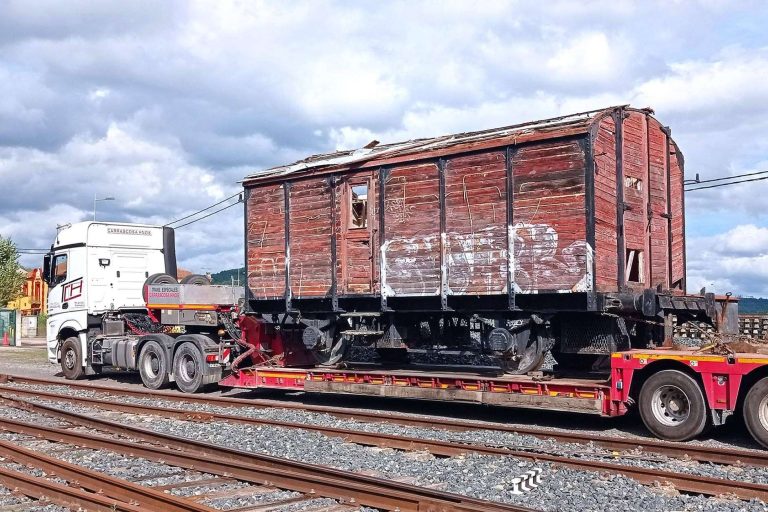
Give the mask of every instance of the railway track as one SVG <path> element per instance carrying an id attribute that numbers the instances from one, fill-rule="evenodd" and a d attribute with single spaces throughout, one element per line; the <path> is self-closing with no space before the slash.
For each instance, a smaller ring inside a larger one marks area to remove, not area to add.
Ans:
<path id="1" fill-rule="evenodd" d="M 342 438 L 354 443 L 408 450 L 426 450 L 436 455 L 453 456 L 474 453 L 486 455 L 507 456 L 549 463 L 576 469 L 607 473 L 623 474 L 644 484 L 651 484 L 668 482 L 681 491 L 710 495 L 731 494 L 744 499 L 758 498 L 768 502 L 768 486 L 760 483 L 736 482 L 719 478 L 645 468 L 608 462 L 574 458 L 557 455 L 495 447 L 408 437 L 271 420 L 257 419 L 217 413 L 202 413 L 197 411 L 136 404 L 130 404 L 107 400 L 11 387 L 0 386 L 0 396 L 7 400 L 16 400 L 20 406 L 70 421 L 73 413 L 62 412 L 48 406 L 34 405 L 27 401 L 19 402 L 19 397 L 76 403 L 84 406 L 139 415 L 156 416 L 195 421 L 223 421 L 256 425 L 304 429 Z M 740 458 L 730 459 L 729 464 L 744 463 L 747 458 L 757 465 L 767 466 L 768 457 L 742 450 L 737 452 Z M 78 417 L 79 421 L 86 421 L 89 427 L 102 429 L 99 424 L 105 420 Z M 680 443 L 672 448 L 675 455 L 685 448 L 689 453 L 696 450 L 692 447 Z M 150 393 L 157 398 L 164 393 Z M 214 399 L 219 403 L 232 400 Z M 702 459 L 705 454 L 699 454 Z"/>
<path id="2" fill-rule="evenodd" d="M 662 441 L 654 439 L 635 439 L 587 433 L 543 430 L 532 427 L 513 426 L 434 417 L 424 417 L 403 414 L 357 411 L 352 412 L 342 407 L 321 406 L 291 403 L 274 400 L 252 399 L 225 397 L 210 397 L 202 395 L 181 395 L 172 392 L 129 389 L 67 381 L 42 379 L 10 375 L 0 375 L 0 390 L 4 382 L 49 386 L 60 386 L 120 396 L 143 398 L 160 398 L 169 402 L 202 404 L 220 407 L 268 409 L 278 408 L 330 415 L 340 418 L 373 423 L 386 423 L 432 429 L 436 428 L 452 431 L 475 431 L 480 430 L 529 435 L 541 439 L 552 439 L 563 443 L 592 444 L 609 450 L 622 451 L 642 450 L 647 453 L 726 465 L 743 464 L 768 467 L 768 452 L 762 451 L 699 445 L 691 443 L 679 443 Z M 250 421 L 246 418 L 229 415 L 234 420 Z M 347 431 L 345 435 L 358 434 L 354 431 Z M 19 391 L 19 387 L 13 387 L 13 391 Z M 311 425 L 302 428 L 313 429 Z M 358 436 L 359 442 L 366 443 Z M 395 448 L 399 446 L 388 445 Z"/>
<path id="3" fill-rule="evenodd" d="M 59 428 L 4 418 L 0 419 L 0 430 L 33 436 L 50 441 L 101 450 L 106 450 L 192 469 L 256 484 L 272 486 L 299 492 L 308 497 L 324 496 L 348 504 L 363 505 L 386 510 L 415 511 L 424 510 L 508 512 L 531 511 L 524 507 L 481 500 L 408 484 L 250 452 L 243 452 L 226 447 L 172 436 L 116 422 L 58 410 L 54 408 L 14 398 L 2 397 L 2 403 L 64 421 L 70 425 L 132 439 L 127 441 L 79 431 L 72 428 Z M 132 496 L 131 503 L 142 500 Z M 141 498 L 145 504 L 148 498 Z"/>

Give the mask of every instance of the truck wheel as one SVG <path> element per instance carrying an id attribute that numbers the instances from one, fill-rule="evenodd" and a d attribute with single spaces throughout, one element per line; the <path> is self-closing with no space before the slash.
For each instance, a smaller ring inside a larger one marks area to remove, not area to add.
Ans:
<path id="1" fill-rule="evenodd" d="M 169 381 L 169 371 L 168 362 L 165 351 L 158 341 L 150 340 L 141 348 L 138 365 L 142 381 L 145 387 L 152 389 L 159 389 L 167 385 Z"/>
<path id="2" fill-rule="evenodd" d="M 684 441 L 692 439 L 702 433 L 707 425 L 707 407 L 701 389 L 694 379 L 681 371 L 673 370 L 665 370 L 652 375 L 643 385 L 639 399 L 639 411 L 644 424 L 655 436 L 661 439 L 672 441 Z"/>
<path id="3" fill-rule="evenodd" d="M 201 352 L 193 343 L 184 342 L 177 350 L 174 356 L 174 375 L 176 384 L 179 390 L 186 393 L 195 393 L 200 389 L 205 370 L 205 366 Z"/>
<path id="4" fill-rule="evenodd" d="M 754 384 L 750 389 L 745 398 L 743 409 L 744 420 L 749 432 L 756 441 L 764 447 L 768 448 L 768 377 L 765 377 Z"/>
<path id="5" fill-rule="evenodd" d="M 85 370 L 82 364 L 82 357 L 80 340 L 76 337 L 71 337 L 66 339 L 62 345 L 61 352 L 61 364 L 62 372 L 67 380 L 77 380 L 84 376 Z"/>

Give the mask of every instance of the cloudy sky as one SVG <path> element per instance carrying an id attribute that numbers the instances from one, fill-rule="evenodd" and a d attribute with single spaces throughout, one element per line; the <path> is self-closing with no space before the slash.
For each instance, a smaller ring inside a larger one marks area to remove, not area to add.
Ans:
<path id="1" fill-rule="evenodd" d="M 57 224 L 90 219 L 94 197 L 114 196 L 116 201 L 99 203 L 99 218 L 163 224 L 238 192 L 238 180 L 256 170 L 289 162 L 314 153 L 360 146 L 375 138 L 386 142 L 497 126 L 623 103 L 653 108 L 684 151 L 688 177 L 712 178 L 768 169 L 768 8 L 765 2 L 752 2 L 492 1 L 270 1 L 71 1 L 0 0 L 0 232 L 25 249 L 50 246 Z M 768 181 L 688 193 L 687 227 L 690 289 L 707 288 L 768 297 Z M 242 261 L 242 211 L 236 207 L 177 231 L 180 265 L 198 272 L 238 267 Z M 38 264 L 39 256 L 24 256 L 23 264 Z"/>

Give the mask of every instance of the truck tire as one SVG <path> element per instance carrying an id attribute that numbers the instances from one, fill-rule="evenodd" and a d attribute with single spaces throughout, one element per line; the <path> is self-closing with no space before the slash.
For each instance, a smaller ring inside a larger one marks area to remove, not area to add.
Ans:
<path id="1" fill-rule="evenodd" d="M 62 372 L 67 380 L 78 380 L 84 376 L 85 370 L 82 364 L 82 354 L 80 341 L 78 337 L 69 337 L 63 342 L 61 350 L 61 364 Z"/>
<path id="2" fill-rule="evenodd" d="M 707 406 L 701 389 L 697 382 L 690 376 L 678 370 L 664 370 L 653 375 L 645 381 L 641 390 L 639 400 L 639 411 L 644 424 L 655 436 L 661 439 L 671 441 L 686 441 L 694 438 L 703 432 L 707 425 L 708 413 Z"/>
<path id="3" fill-rule="evenodd" d="M 749 390 L 745 398 L 743 406 L 743 415 L 745 423 L 749 432 L 755 440 L 764 447 L 768 449 L 768 377 L 764 377 L 753 385 Z"/>
<path id="4" fill-rule="evenodd" d="M 202 386 L 205 369 L 205 364 L 202 353 L 192 342 L 185 342 L 180 345 L 176 351 L 173 364 L 175 381 L 179 390 L 186 393 L 196 393 Z"/>
<path id="5" fill-rule="evenodd" d="M 201 285 L 206 286 L 211 284 L 211 280 L 207 276 L 198 274 L 191 274 L 181 279 L 180 284 Z"/>
<path id="6" fill-rule="evenodd" d="M 164 349 L 161 344 L 154 340 L 149 340 L 142 346 L 138 362 L 138 366 L 142 381 L 145 387 L 152 389 L 159 389 L 167 385 L 169 381 L 169 362 Z"/>

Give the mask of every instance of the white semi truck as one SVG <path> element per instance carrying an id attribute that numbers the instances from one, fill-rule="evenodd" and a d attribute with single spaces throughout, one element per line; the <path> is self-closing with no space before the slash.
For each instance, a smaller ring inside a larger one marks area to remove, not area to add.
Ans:
<path id="1" fill-rule="evenodd" d="M 205 386 L 219 381 L 228 367 L 241 334 L 235 323 L 243 298 L 243 287 L 213 286 L 205 276 L 193 275 L 177 281 L 174 232 L 171 228 L 126 223 L 83 222 L 62 227 L 44 260 L 44 276 L 49 285 L 47 332 L 48 360 L 60 365 L 65 378 L 73 379 L 96 374 L 107 368 L 139 372 L 145 386 L 156 390 L 173 382 L 183 392 L 195 392 Z"/>

